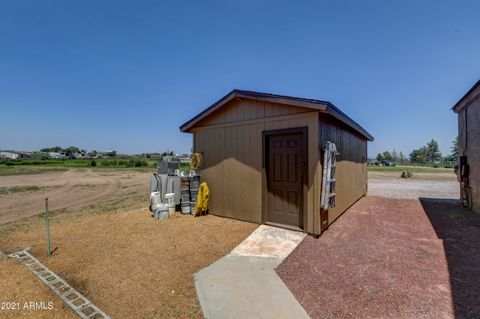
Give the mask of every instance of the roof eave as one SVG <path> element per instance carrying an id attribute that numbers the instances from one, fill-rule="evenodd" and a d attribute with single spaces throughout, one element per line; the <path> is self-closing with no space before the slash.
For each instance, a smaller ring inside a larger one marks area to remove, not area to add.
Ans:
<path id="1" fill-rule="evenodd" d="M 180 131 L 182 132 L 189 133 L 192 131 L 190 130 L 197 122 L 206 117 L 222 106 L 230 101 L 234 98 L 235 92 L 237 90 L 233 90 L 209 107 L 197 115 L 180 126 Z"/>
<path id="2" fill-rule="evenodd" d="M 470 104 L 470 101 L 466 102 L 466 100 L 473 100 L 477 99 L 480 95 L 480 94 L 475 95 L 471 96 L 474 92 L 480 85 L 480 81 L 479 79 L 464 95 L 451 109 L 456 113 L 460 112 L 461 111 Z"/>
<path id="3" fill-rule="evenodd" d="M 191 133 L 196 124 L 229 102 L 236 98 L 263 101 L 312 109 L 323 113 L 327 113 L 344 123 L 355 130 L 360 134 L 370 141 L 374 140 L 373 136 L 371 135 L 357 123 L 330 102 L 318 100 L 297 98 L 293 97 L 271 94 L 248 91 L 235 89 L 230 92 L 219 100 L 203 111 L 182 125 L 180 127 L 181 132 Z"/>
<path id="4" fill-rule="evenodd" d="M 328 108 L 325 112 L 329 114 L 340 121 L 346 124 L 350 127 L 354 129 L 368 140 L 371 142 L 374 141 L 374 137 L 370 134 L 357 123 L 345 114 L 334 105 L 331 103 L 329 103 Z"/>

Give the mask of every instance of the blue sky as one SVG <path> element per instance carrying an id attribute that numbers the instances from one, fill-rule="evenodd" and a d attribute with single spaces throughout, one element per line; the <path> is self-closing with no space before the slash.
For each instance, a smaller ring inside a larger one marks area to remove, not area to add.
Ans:
<path id="1" fill-rule="evenodd" d="M 234 88 L 330 100 L 375 136 L 375 142 L 369 144 L 369 156 L 389 148 L 408 153 L 433 138 L 437 139 L 443 152 L 447 153 L 457 131 L 456 115 L 449 108 L 480 78 L 479 1 L 190 1 L 0 1 L 0 148 L 31 150 L 54 145 L 75 145 L 89 149 L 114 149 L 126 153 L 152 152 L 170 149 L 181 153 L 191 149 L 191 136 L 179 132 L 178 126 Z"/>

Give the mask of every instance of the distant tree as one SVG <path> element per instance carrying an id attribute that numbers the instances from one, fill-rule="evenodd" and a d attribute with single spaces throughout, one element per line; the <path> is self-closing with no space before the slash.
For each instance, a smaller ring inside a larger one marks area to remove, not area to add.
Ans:
<path id="1" fill-rule="evenodd" d="M 428 161 L 428 150 L 426 146 L 424 146 L 420 148 L 419 157 L 420 160 L 418 161 L 421 163 L 427 163 Z"/>
<path id="2" fill-rule="evenodd" d="M 441 158 L 441 151 L 440 153 L 438 142 L 433 139 L 428 143 L 427 144 L 426 149 L 426 153 L 428 161 L 431 163 L 433 163 L 439 161 Z"/>
<path id="3" fill-rule="evenodd" d="M 451 155 L 450 153 L 449 159 L 450 161 L 454 161 L 454 162 L 458 161 L 459 149 L 459 143 L 458 136 L 457 136 L 452 143 L 452 145 L 450 149 L 451 151 Z"/>
<path id="4" fill-rule="evenodd" d="M 399 158 L 398 154 L 395 149 L 391 152 L 391 154 L 392 160 L 396 162 L 398 162 Z"/>
<path id="5" fill-rule="evenodd" d="M 405 159 L 406 160 L 404 155 L 402 151 L 400 151 L 399 154 L 398 158 L 398 162 L 402 164 L 405 163 Z"/>
<path id="6" fill-rule="evenodd" d="M 80 149 L 78 147 L 74 146 L 69 146 L 69 147 L 64 150 L 64 151 L 67 156 L 70 155 L 74 154 L 75 153 L 80 153 Z"/>
<path id="7" fill-rule="evenodd" d="M 397 152 L 396 151 L 396 150 L 391 151 L 393 152 L 387 151 L 382 152 L 384 153 L 378 153 L 376 157 L 377 160 L 380 161 L 386 160 L 391 161 L 398 161 L 399 157 Z"/>
<path id="8" fill-rule="evenodd" d="M 59 153 L 63 152 L 63 148 L 62 148 L 59 146 L 54 146 L 56 147 L 51 147 L 40 149 L 40 152 L 55 152 Z"/>
<path id="9" fill-rule="evenodd" d="M 414 163 L 424 164 L 426 163 L 428 158 L 427 153 L 427 149 L 425 146 L 421 147 L 422 148 L 412 150 L 412 151 L 409 156 L 410 157 L 410 161 Z"/>
<path id="10" fill-rule="evenodd" d="M 107 156 L 111 157 L 115 157 L 117 154 L 118 153 L 114 150 L 112 150 L 104 154 Z"/>
<path id="11" fill-rule="evenodd" d="M 37 160 L 45 160 L 49 159 L 48 153 L 44 152 L 34 152 L 31 154 L 32 158 L 32 159 Z"/>
<path id="12" fill-rule="evenodd" d="M 389 151 L 385 151 L 384 150 L 383 155 L 384 160 L 387 160 L 392 161 L 393 159 L 392 155 Z"/>

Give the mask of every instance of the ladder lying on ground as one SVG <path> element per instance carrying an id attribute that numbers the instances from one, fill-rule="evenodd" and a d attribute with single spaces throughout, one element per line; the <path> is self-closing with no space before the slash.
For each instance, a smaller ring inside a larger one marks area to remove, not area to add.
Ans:
<path id="1" fill-rule="evenodd" d="M 328 225 L 328 216 L 327 212 L 329 208 L 335 207 L 336 187 L 336 156 L 339 154 L 334 143 L 327 141 L 324 148 L 324 158 L 323 167 L 322 182 L 321 201 L 320 205 L 321 211 L 321 229 L 324 230 Z"/>
<path id="2" fill-rule="evenodd" d="M 109 319 L 111 318 L 93 304 L 81 294 L 69 285 L 62 279 L 46 267 L 39 261 L 25 250 L 8 255 L 12 258 L 15 258 L 34 273 L 37 277 L 56 293 L 79 317 L 85 319 Z"/>

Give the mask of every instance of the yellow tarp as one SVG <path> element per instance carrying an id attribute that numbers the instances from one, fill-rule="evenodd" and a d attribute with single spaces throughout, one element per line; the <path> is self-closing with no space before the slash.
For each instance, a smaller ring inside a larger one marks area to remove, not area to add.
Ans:
<path id="1" fill-rule="evenodd" d="M 196 205 L 195 209 L 194 216 L 197 216 L 208 213 L 209 201 L 209 190 L 207 185 L 206 182 L 202 182 L 199 187 L 199 192 L 198 190 Z"/>

